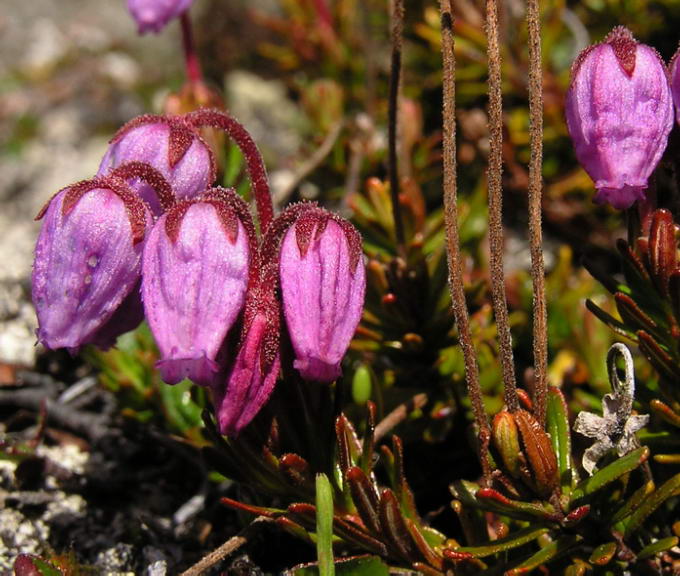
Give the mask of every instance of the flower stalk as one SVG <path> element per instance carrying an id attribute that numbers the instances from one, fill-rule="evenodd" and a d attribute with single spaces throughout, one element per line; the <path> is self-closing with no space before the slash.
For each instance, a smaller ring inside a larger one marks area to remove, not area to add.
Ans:
<path id="1" fill-rule="evenodd" d="M 459 337 L 464 359 L 466 383 L 471 400 L 476 425 L 478 429 L 479 453 L 484 479 L 487 483 L 491 473 L 489 463 L 488 452 L 491 435 L 489 423 L 484 407 L 479 378 L 479 370 L 474 350 L 464 289 L 462 258 L 460 247 L 457 210 L 457 186 L 455 98 L 455 65 L 452 4 L 450 0 L 441 0 L 440 5 L 442 40 L 443 78 L 443 193 L 447 248 L 447 260 L 449 272 L 449 285 L 454 316 L 458 327 Z"/>
<path id="2" fill-rule="evenodd" d="M 489 156 L 487 173 L 489 216 L 490 272 L 494 313 L 496 320 L 499 342 L 504 388 L 504 400 L 509 412 L 515 412 L 520 408 L 517 394 L 511 333 L 509 323 L 504 277 L 504 241 L 502 217 L 502 157 L 503 135 L 501 72 L 501 62 L 498 33 L 498 8 L 496 0 L 487 0 L 486 5 L 487 20 L 486 25 L 487 47 L 489 74 Z"/>
<path id="3" fill-rule="evenodd" d="M 193 84 L 197 84 L 203 82 L 203 76 L 200 61 L 195 46 L 191 25 L 191 21 L 188 10 L 181 14 L 180 20 L 182 35 L 182 40 L 185 63 L 185 70 L 188 81 Z"/>
<path id="4" fill-rule="evenodd" d="M 543 256 L 541 217 L 543 134 L 543 112 L 540 19 L 540 14 L 538 0 L 527 0 L 527 16 L 529 55 L 529 103 L 530 125 L 530 156 L 528 193 L 529 197 L 529 224 L 531 267 L 531 272 L 533 287 L 533 336 L 534 372 L 533 397 L 534 413 L 541 426 L 545 426 L 547 402 L 547 362 L 548 348 L 547 325 L 547 310 L 545 292 L 545 276 Z"/>

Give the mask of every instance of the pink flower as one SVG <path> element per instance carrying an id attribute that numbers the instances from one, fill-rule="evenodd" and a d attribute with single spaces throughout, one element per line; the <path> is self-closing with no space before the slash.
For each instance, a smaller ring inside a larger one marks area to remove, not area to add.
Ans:
<path id="1" fill-rule="evenodd" d="M 157 170 L 169 183 L 177 200 L 193 198 L 201 194 L 212 185 L 215 179 L 215 165 L 212 152 L 194 127 L 180 117 L 170 117 L 150 115 L 144 115 L 133 119 L 120 129 L 111 141 L 110 145 L 100 164 L 98 175 L 108 174 L 123 164 L 134 162 L 147 163 Z M 152 187 L 147 182 L 131 180 L 130 184 L 143 200 L 147 202 L 157 217 L 162 213 L 163 207 Z"/>
<path id="2" fill-rule="evenodd" d="M 294 365 L 304 379 L 329 383 L 341 375 L 340 365 L 362 315 L 365 291 L 365 271 L 362 260 L 360 235 L 350 223 L 324 210 L 310 207 L 301 214 L 287 232 L 282 243 L 280 255 L 280 276 L 284 315 L 296 357 Z"/>
<path id="3" fill-rule="evenodd" d="M 193 0 L 128 0 L 128 9 L 131 14 L 137 23 L 139 33 L 143 34 L 147 32 L 151 32 L 158 33 L 167 25 L 170 20 L 179 16 L 191 6 Z"/>
<path id="4" fill-rule="evenodd" d="M 32 279 L 32 295 L 39 323 L 38 340 L 50 349 L 65 348 L 76 350 L 82 345 L 91 343 L 104 347 L 112 346 L 117 336 L 135 327 L 141 320 L 138 289 L 145 234 L 152 224 L 152 217 L 147 207 L 121 179 L 103 177 L 81 182 L 59 192 L 37 217 L 45 219 L 36 245 Z"/>
<path id="5" fill-rule="evenodd" d="M 158 220 L 150 234 L 144 251 L 142 274 L 142 296 L 147 319 L 162 356 L 157 365 L 165 382 L 173 384 L 187 377 L 200 385 L 212 385 L 221 369 L 221 354 L 228 333 L 243 310 L 249 277 L 249 266 L 254 243 L 254 228 L 248 214 L 247 206 L 233 192 L 215 189 L 201 198 L 180 202 Z"/>
<path id="6" fill-rule="evenodd" d="M 644 197 L 649 178 L 664 152 L 673 122 L 673 112 L 670 88 L 664 63 L 653 48 L 636 42 L 629 30 L 617 26 L 602 43 L 589 47 L 581 53 L 573 66 L 571 84 L 567 93 L 565 111 L 569 132 L 574 143 L 577 158 L 593 180 L 597 191 L 595 202 L 609 203 L 617 209 L 629 208 L 635 201 Z"/>
<path id="7" fill-rule="evenodd" d="M 670 70 L 671 79 L 670 83 L 673 100 L 675 104 L 676 117 L 676 121 L 680 126 L 680 46 L 672 58 L 669 66 Z"/>
<path id="8" fill-rule="evenodd" d="M 239 348 L 238 353 L 225 385 L 215 386 L 213 388 L 218 426 L 220 433 L 234 437 L 253 419 L 268 400 L 275 386 L 280 370 L 280 357 L 278 349 L 278 320 L 269 319 L 265 311 L 259 311 L 254 317 Z"/>

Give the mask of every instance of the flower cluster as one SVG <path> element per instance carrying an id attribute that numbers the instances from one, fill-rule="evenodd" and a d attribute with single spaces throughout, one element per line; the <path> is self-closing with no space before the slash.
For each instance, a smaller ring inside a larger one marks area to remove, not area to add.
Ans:
<path id="1" fill-rule="evenodd" d="M 233 436 L 249 423 L 270 396 L 280 372 L 282 360 L 280 317 L 282 313 L 295 358 L 291 362 L 303 379 L 330 383 L 341 375 L 340 365 L 364 309 L 365 278 L 360 235 L 349 222 L 310 203 L 294 204 L 274 220 L 264 164 L 251 137 L 241 125 L 221 111 L 199 110 L 182 117 L 144 116 L 132 120 L 115 135 L 95 177 L 68 187 L 56 194 L 37 217 L 44 219 L 36 249 L 33 276 L 33 298 L 39 322 L 38 340 L 49 348 L 67 348 L 74 352 L 85 343 L 109 348 L 120 334 L 137 326 L 145 316 L 160 350 L 159 370 L 164 381 L 172 385 L 186 378 L 212 390 L 220 431 Z M 216 170 L 212 152 L 198 131 L 207 126 L 224 130 L 243 150 L 258 209 L 260 237 L 246 202 L 231 189 L 211 188 Z"/>
<path id="2" fill-rule="evenodd" d="M 571 82 L 566 98 L 565 109 L 568 128 L 574 144 L 577 158 L 594 182 L 597 190 L 595 202 L 608 203 L 619 209 L 630 208 L 636 201 L 644 198 L 649 179 L 664 153 L 673 124 L 673 99 L 677 108 L 677 119 L 680 124 L 680 78 L 677 53 L 671 63 L 670 72 L 654 48 L 637 42 L 629 30 L 618 26 L 602 42 L 584 50 L 573 65 Z"/>

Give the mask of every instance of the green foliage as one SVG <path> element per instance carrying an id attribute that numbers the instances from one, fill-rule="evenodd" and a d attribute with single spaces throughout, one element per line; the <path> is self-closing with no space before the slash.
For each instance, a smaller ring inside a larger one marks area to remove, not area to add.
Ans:
<path id="1" fill-rule="evenodd" d="M 100 369 L 100 379 L 103 385 L 117 394 L 124 415 L 144 423 L 152 423 L 164 428 L 171 433 L 181 435 L 194 442 L 200 443 L 202 438 L 200 430 L 202 426 L 201 414 L 206 400 L 204 390 L 193 386 L 188 379 L 174 386 L 163 385 L 155 366 L 158 356 L 156 347 L 147 325 L 143 324 L 138 329 L 119 338 L 116 347 L 104 352 L 92 349 L 87 352 L 88 361 Z"/>

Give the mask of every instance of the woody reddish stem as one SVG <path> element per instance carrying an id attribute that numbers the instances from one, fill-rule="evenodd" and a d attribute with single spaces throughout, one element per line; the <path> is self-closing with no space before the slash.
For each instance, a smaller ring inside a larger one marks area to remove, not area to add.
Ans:
<path id="1" fill-rule="evenodd" d="M 121 165 L 114 169 L 109 176 L 120 178 L 124 180 L 139 179 L 146 183 L 155 191 L 160 204 L 164 211 L 168 210 L 172 207 L 176 200 L 174 193 L 171 186 L 160 172 L 147 163 L 132 161 Z"/>
<path id="2" fill-rule="evenodd" d="M 529 170 L 529 226 L 532 282 L 533 282 L 533 323 L 534 379 L 533 400 L 535 417 L 541 425 L 545 425 L 547 402 L 547 309 L 546 304 L 541 222 L 543 113 L 540 17 L 538 0 L 527 0 L 527 16 L 529 55 L 529 101 L 530 123 L 530 144 L 531 152 Z"/>
<path id="3" fill-rule="evenodd" d="M 457 216 L 457 191 L 455 96 L 455 62 L 453 28 L 453 20 L 451 0 L 440 0 L 441 19 L 443 70 L 443 163 L 444 170 L 443 186 L 449 280 L 453 311 L 458 329 L 460 342 L 464 359 L 466 380 L 475 420 L 479 433 L 479 443 L 480 459 L 486 483 L 490 477 L 488 451 L 489 441 L 491 436 L 489 423 L 484 408 L 479 378 L 479 372 L 472 339 L 464 290 L 462 261 Z"/>
<path id="4" fill-rule="evenodd" d="M 187 10 L 181 14 L 180 19 L 182 34 L 182 38 L 185 61 L 185 69 L 188 81 L 193 84 L 202 82 L 203 78 L 200 62 L 196 51 L 192 32 L 191 21 Z"/>
<path id="5" fill-rule="evenodd" d="M 486 5 L 487 20 L 486 25 L 487 47 L 489 74 L 489 115 L 490 147 L 487 173 L 489 212 L 490 268 L 493 304 L 499 341 L 504 388 L 504 400 L 510 412 L 518 411 L 519 403 L 517 396 L 511 333 L 509 323 L 505 290 L 503 258 L 504 246 L 502 215 L 502 134 L 503 127 L 502 112 L 501 62 L 498 38 L 498 10 L 496 0 L 487 0 Z"/>
<path id="6" fill-rule="evenodd" d="M 397 158 L 397 132 L 402 49 L 403 38 L 404 5 L 402 0 L 393 0 L 391 41 L 392 45 L 391 66 L 389 89 L 388 132 L 389 164 L 389 179 L 396 239 L 399 247 L 403 247 L 405 239 L 404 230 L 399 200 L 399 180 Z"/>

